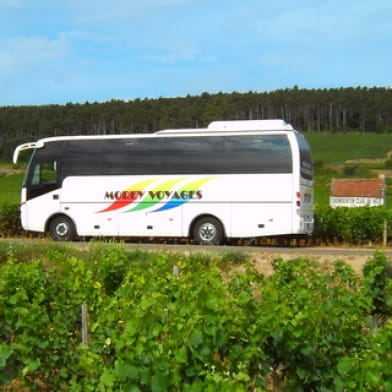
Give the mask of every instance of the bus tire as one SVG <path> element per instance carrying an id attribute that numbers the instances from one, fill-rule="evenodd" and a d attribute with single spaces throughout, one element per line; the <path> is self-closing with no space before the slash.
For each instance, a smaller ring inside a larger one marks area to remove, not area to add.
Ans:
<path id="1" fill-rule="evenodd" d="M 216 218 L 212 217 L 205 217 L 198 220 L 195 224 L 193 230 L 193 238 L 198 244 L 203 245 L 217 245 L 221 244 L 224 236 L 223 228 L 221 223 Z"/>
<path id="2" fill-rule="evenodd" d="M 65 216 L 57 216 L 50 221 L 49 228 L 49 233 L 53 240 L 58 241 L 72 241 L 76 236 L 76 231 L 75 226 L 71 219 Z"/>

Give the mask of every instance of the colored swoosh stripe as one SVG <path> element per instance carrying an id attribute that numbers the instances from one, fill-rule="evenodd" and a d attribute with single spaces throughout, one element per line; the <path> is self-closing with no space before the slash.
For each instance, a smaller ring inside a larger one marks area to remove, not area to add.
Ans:
<path id="1" fill-rule="evenodd" d="M 184 180 L 184 178 L 177 178 L 172 180 L 171 180 L 158 185 L 148 193 L 147 193 L 137 206 L 125 212 L 133 212 L 145 209 L 150 207 L 162 201 L 161 200 L 161 199 L 153 197 L 152 194 L 154 194 L 157 192 L 162 192 L 169 191 L 176 185 L 180 182 Z"/>
<path id="2" fill-rule="evenodd" d="M 214 178 L 212 177 L 208 177 L 210 178 L 205 178 L 193 181 L 186 185 L 184 187 L 177 191 L 177 193 L 181 194 L 181 192 L 189 192 L 193 191 L 198 190 L 200 189 L 202 185 Z M 172 197 L 167 203 L 158 209 L 153 211 L 153 212 L 157 212 L 166 210 L 178 207 L 183 204 L 189 201 L 190 200 L 189 196 L 188 198 L 178 198 Z"/>
<path id="3" fill-rule="evenodd" d="M 134 202 L 139 196 L 138 191 L 142 190 L 150 184 L 155 181 L 156 181 L 156 178 L 152 178 L 154 179 L 149 179 L 132 185 L 126 189 L 125 190 L 124 192 L 129 192 L 132 196 L 128 198 L 122 198 L 118 199 L 106 208 L 100 211 L 97 212 L 99 213 L 106 212 L 116 210 L 124 207 Z M 131 193 L 134 192 L 133 194 Z"/>

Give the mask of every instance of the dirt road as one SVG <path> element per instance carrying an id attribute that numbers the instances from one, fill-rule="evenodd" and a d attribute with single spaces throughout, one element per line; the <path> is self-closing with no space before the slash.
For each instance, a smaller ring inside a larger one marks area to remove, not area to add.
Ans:
<path id="1" fill-rule="evenodd" d="M 361 275 L 364 264 L 373 256 L 377 250 L 387 255 L 387 257 L 392 259 L 392 248 L 343 248 L 321 247 L 268 247 L 246 246 L 210 246 L 188 245 L 177 245 L 155 244 L 125 243 L 128 248 L 136 248 L 154 251 L 155 250 L 162 250 L 170 252 L 183 252 L 187 254 L 206 252 L 219 255 L 226 253 L 231 253 L 240 252 L 248 254 L 250 258 L 255 264 L 256 268 L 261 272 L 267 275 L 272 273 L 271 261 L 277 258 L 288 260 L 299 258 L 306 258 L 314 260 L 318 262 L 323 270 L 329 270 L 333 268 L 335 261 L 339 260 L 351 265 L 355 272 Z"/>
<path id="2" fill-rule="evenodd" d="M 333 268 L 335 261 L 339 260 L 351 265 L 354 270 L 361 275 L 364 264 L 373 256 L 377 250 L 385 254 L 392 260 L 392 248 L 364 248 L 356 247 L 348 248 L 326 247 L 276 247 L 246 246 L 203 246 L 186 244 L 171 244 L 140 242 L 125 242 L 125 246 L 129 249 L 137 249 L 151 251 L 164 251 L 168 252 L 189 254 L 196 253 L 206 253 L 215 254 L 219 256 L 223 254 L 242 253 L 246 254 L 259 271 L 267 275 L 272 273 L 271 261 L 279 257 L 285 260 L 290 260 L 298 258 L 307 258 L 317 261 L 320 265 L 322 270 L 328 271 Z M 0 239 L 0 241 L 16 241 L 30 244 L 55 243 L 48 239 Z M 64 243 L 65 246 L 86 247 L 90 246 L 89 242 L 78 241 L 80 242 Z"/>

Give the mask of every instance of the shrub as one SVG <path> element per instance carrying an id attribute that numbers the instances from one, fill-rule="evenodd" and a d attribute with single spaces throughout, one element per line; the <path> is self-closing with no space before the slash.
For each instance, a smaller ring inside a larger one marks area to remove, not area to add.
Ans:
<path id="1" fill-rule="evenodd" d="M 3 204 L 0 209 L 0 237 L 4 237 L 17 236 L 22 234 L 23 230 L 21 226 L 20 219 L 20 210 L 19 205 L 15 204 Z"/>
<path id="2" fill-rule="evenodd" d="M 275 380 L 280 379 L 280 385 L 285 386 L 284 390 L 297 391 L 334 390 L 332 387 L 337 364 L 343 353 L 352 353 L 362 343 L 361 324 L 366 318 L 368 303 L 361 294 L 359 280 L 350 267 L 340 262 L 336 262 L 334 271 L 330 274 L 321 274 L 317 263 L 306 259 L 292 260 L 288 262 L 278 259 L 273 262 L 274 274 L 264 282 L 261 288 L 262 305 L 259 311 L 259 318 L 255 327 L 265 331 L 266 339 L 262 348 L 270 360 Z"/>
<path id="3" fill-rule="evenodd" d="M 392 216 L 391 211 L 384 207 L 364 207 L 354 208 L 340 207 L 334 209 L 329 207 L 322 209 L 316 209 L 315 214 L 315 227 L 314 238 L 326 242 L 341 242 L 357 244 L 365 242 L 381 242 L 383 235 L 384 221 L 386 220 L 389 227 L 392 227 Z"/>
<path id="4" fill-rule="evenodd" d="M 368 295 L 372 301 L 372 313 L 382 317 L 387 317 L 392 315 L 392 279 L 391 281 L 392 273 L 392 266 L 384 254 L 377 252 L 372 259 L 367 261 L 363 269 L 363 273 L 365 280 L 365 285 Z"/>
<path id="5" fill-rule="evenodd" d="M 389 300 L 383 293 L 390 292 L 388 265 L 384 256 L 377 253 L 364 268 L 364 279 L 355 274 L 350 266 L 337 261 L 332 271 L 324 273 L 315 261 L 304 259 L 273 261 L 274 274 L 267 276 L 260 275 L 245 259 L 242 268 L 236 268 L 227 275 L 222 269 L 226 263 L 205 254 L 182 255 L 178 254 L 128 251 L 120 244 L 92 244 L 89 250 L 73 251 L 53 244 L 44 252 L 42 247 L 29 248 L 30 262 L 12 242 L 2 251 L 7 253 L 7 260 L 0 265 L 0 390 L 73 391 L 262 391 L 268 390 L 307 391 L 391 391 L 391 369 L 392 325 L 390 320 L 379 324 L 374 299 Z M 81 310 L 82 306 L 88 309 L 87 339 L 83 340 Z M 241 261 L 225 256 L 234 267 Z"/>

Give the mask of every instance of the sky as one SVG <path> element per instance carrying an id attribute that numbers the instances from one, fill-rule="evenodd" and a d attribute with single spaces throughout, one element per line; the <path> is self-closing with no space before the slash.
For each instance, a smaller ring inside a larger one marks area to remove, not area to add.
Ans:
<path id="1" fill-rule="evenodd" d="M 392 87 L 392 0 L 103 0 L 0 0 L 0 106 L 57 104 L 95 102 L 103 102 L 115 99 L 127 101 L 136 99 L 182 97 L 205 93 L 262 92 L 295 87 L 312 89 L 350 87 Z"/>

